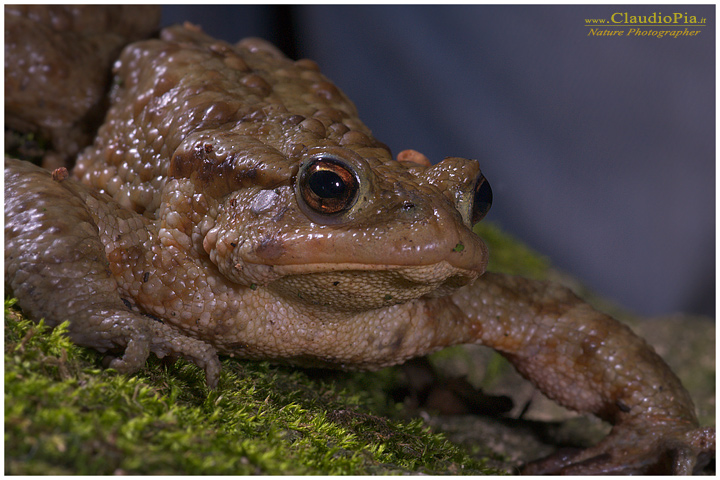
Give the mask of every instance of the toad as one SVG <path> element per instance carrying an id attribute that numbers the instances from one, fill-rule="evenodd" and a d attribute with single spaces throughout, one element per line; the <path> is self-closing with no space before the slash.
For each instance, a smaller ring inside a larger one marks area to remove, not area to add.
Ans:
<path id="1" fill-rule="evenodd" d="M 691 473 L 714 457 L 715 429 L 699 427 L 688 392 L 655 351 L 621 323 L 597 311 L 559 285 L 485 271 L 489 251 L 471 229 L 489 210 L 492 192 L 475 159 L 447 158 L 433 166 L 420 152 L 404 151 L 395 158 L 358 118 L 354 105 L 308 60 L 290 61 L 271 45 L 254 38 L 227 45 L 189 25 L 166 28 L 158 38 L 129 44 L 116 62 L 107 115 L 92 144 L 80 153 L 72 173 L 60 168 L 52 173 L 22 161 L 5 158 L 5 280 L 26 315 L 54 326 L 69 319 L 69 336 L 78 344 L 118 355 L 109 366 L 127 374 L 142 368 L 149 355 L 183 357 L 205 369 L 208 385 L 217 386 L 220 370 L 218 355 L 342 369 L 378 369 L 455 344 L 482 344 L 496 349 L 545 394 L 568 408 L 594 414 L 614 425 L 612 433 L 597 445 L 572 455 L 556 455 L 527 466 L 525 473 Z"/>
<path id="2" fill-rule="evenodd" d="M 44 166 L 62 166 L 83 147 L 91 143 L 96 124 L 103 119 L 106 108 L 106 91 L 110 78 L 110 68 L 125 44 L 147 37 L 156 30 L 160 19 L 160 10 L 155 7 L 139 5 L 117 5 L 100 8 L 77 5 L 5 5 L 5 120 L 7 125 L 21 131 L 37 134 L 49 144 Z"/>

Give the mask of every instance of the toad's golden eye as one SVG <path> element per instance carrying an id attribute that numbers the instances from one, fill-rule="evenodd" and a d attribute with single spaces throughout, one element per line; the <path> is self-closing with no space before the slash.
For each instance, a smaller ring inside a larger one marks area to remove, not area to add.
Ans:
<path id="1" fill-rule="evenodd" d="M 472 223 L 473 225 L 477 223 L 487 214 L 491 207 L 492 203 L 492 191 L 489 183 L 483 175 L 481 174 L 476 182 L 474 190 L 472 210 Z"/>
<path id="2" fill-rule="evenodd" d="M 298 184 L 302 199 L 310 208 L 319 213 L 327 215 L 332 215 L 344 212 L 350 209 L 356 203 L 359 184 L 358 179 L 353 169 L 341 160 L 328 156 L 321 156 L 312 160 L 301 169 L 298 178 Z"/>

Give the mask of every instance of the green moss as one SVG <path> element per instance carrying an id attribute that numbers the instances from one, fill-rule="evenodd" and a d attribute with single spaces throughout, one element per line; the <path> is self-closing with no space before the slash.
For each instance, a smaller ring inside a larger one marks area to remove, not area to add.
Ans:
<path id="1" fill-rule="evenodd" d="M 520 275 L 536 279 L 543 279 L 547 276 L 550 266 L 548 259 L 540 255 L 506 233 L 502 232 L 495 224 L 485 222 L 481 222 L 475 225 L 473 231 L 483 239 L 489 248 L 489 259 L 488 270 L 515 275 Z"/>
<path id="2" fill-rule="evenodd" d="M 45 138 L 33 133 L 21 133 L 11 129 L 6 128 L 4 137 L 5 141 L 5 153 L 12 157 L 29 161 L 34 163 L 39 164 L 47 151 L 49 142 Z"/>
<path id="3" fill-rule="evenodd" d="M 200 369 L 181 360 L 169 366 L 153 358 L 139 374 L 128 377 L 100 367 L 101 354 L 73 345 L 65 335 L 65 324 L 53 330 L 24 319 L 8 300 L 5 305 L 5 474 L 78 474 L 312 474 L 493 473 L 441 435 L 430 432 L 420 420 L 405 421 L 397 414 L 401 408 L 389 400 L 386 391 L 394 380 L 393 370 L 355 374 L 319 372 L 274 366 L 264 362 L 224 361 L 219 389 L 209 392 Z"/>

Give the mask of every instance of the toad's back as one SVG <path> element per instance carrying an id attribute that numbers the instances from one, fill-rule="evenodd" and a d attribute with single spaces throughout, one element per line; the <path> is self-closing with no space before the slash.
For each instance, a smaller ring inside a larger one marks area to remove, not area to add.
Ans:
<path id="1" fill-rule="evenodd" d="M 153 213 L 159 205 L 158 194 L 169 176 L 188 177 L 193 169 L 199 176 L 204 163 L 229 164 L 237 161 L 239 156 L 247 155 L 247 172 L 252 171 L 257 158 L 273 164 L 279 172 L 288 172 L 307 148 L 313 146 L 338 145 L 355 149 L 365 156 L 390 157 L 386 147 L 372 137 L 367 127 L 358 119 L 355 107 L 349 99 L 320 73 L 316 64 L 310 60 L 290 61 L 270 44 L 260 40 L 247 39 L 232 47 L 191 28 L 174 27 L 163 30 L 161 40 L 150 40 L 127 46 L 120 59 L 116 73 L 123 81 L 111 92 L 113 105 L 94 145 L 80 156 L 74 174 L 85 183 L 111 195 L 124 206 L 139 212 Z M 198 163 L 173 162 L 173 154 L 191 152 L 194 148 L 202 149 L 203 141 L 211 137 L 215 144 L 232 144 L 234 159 L 228 159 L 229 152 L 220 150 L 197 152 Z"/>

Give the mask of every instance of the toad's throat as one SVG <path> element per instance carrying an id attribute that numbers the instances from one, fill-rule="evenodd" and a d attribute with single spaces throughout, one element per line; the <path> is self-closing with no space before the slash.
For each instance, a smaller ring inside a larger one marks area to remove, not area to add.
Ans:
<path id="1" fill-rule="evenodd" d="M 387 307 L 403 303 L 425 296 L 441 296 L 469 283 L 479 276 L 478 272 L 454 267 L 445 262 L 427 266 L 401 267 L 393 266 L 365 266 L 366 268 L 328 270 L 288 272 L 267 286 L 292 301 L 344 311 L 359 311 Z M 276 267 L 284 270 L 288 267 Z"/>

